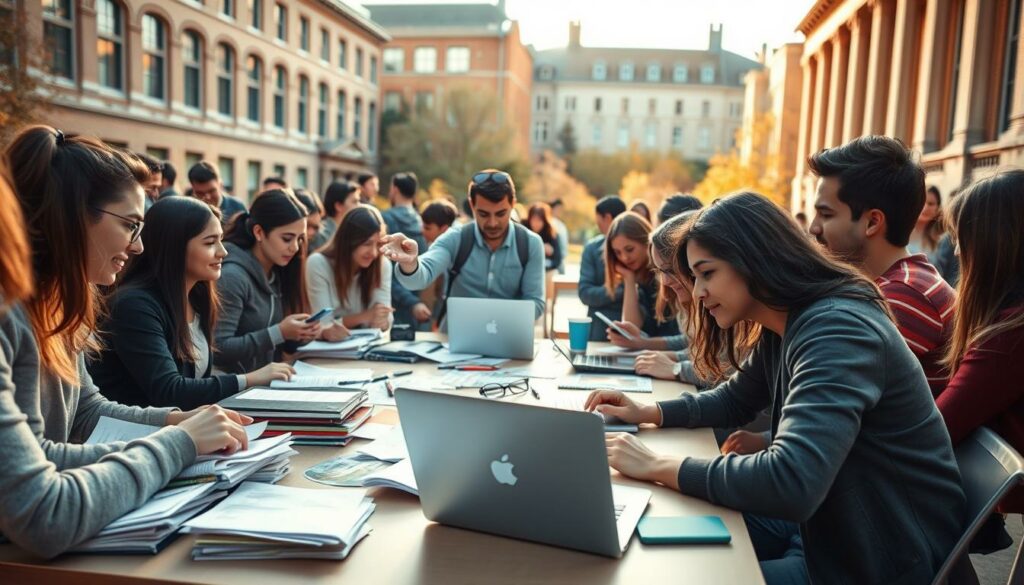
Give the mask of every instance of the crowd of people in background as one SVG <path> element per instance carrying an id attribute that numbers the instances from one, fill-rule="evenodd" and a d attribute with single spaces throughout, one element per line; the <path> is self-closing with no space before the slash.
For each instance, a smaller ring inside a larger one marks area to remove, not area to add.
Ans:
<path id="1" fill-rule="evenodd" d="M 583 244 L 577 293 L 590 316 L 605 315 L 627 334 L 594 325 L 590 338 L 638 351 L 636 373 L 696 385 L 701 391 L 649 406 L 612 389 L 592 393 L 587 406 L 635 423 L 720 429 L 722 456 L 707 459 L 652 452 L 634 435 L 609 436 L 609 464 L 620 472 L 743 511 L 767 582 L 928 582 L 966 526 L 966 505 L 952 448 L 983 425 L 1024 451 L 1024 171 L 1012 170 L 975 182 L 944 201 L 908 148 L 892 138 L 868 136 L 813 154 L 807 162 L 819 180 L 813 218 L 788 212 L 756 193 L 725 194 L 708 206 L 686 193 L 666 197 L 655 206 L 608 194 L 593 205 L 596 236 Z M 310 340 L 342 341 L 359 328 L 389 329 L 399 323 L 420 331 L 446 331 L 445 300 L 451 297 L 526 299 L 543 316 L 557 275 L 565 272 L 570 248 L 563 201 L 520 202 L 512 175 L 488 168 L 469 176 L 463 209 L 454 198 L 424 200 L 417 175 L 402 171 L 385 182 L 366 172 L 328 184 L 322 194 L 268 176 L 248 205 L 228 193 L 215 166 L 203 160 L 187 170 L 188 188 L 179 193 L 174 165 L 41 125 L 25 129 L 6 150 L 0 192 L 0 304 L 0 447 L 7 463 L 0 477 L 0 534 L 43 556 L 57 555 L 143 502 L 201 454 L 246 447 L 245 416 L 210 405 L 241 390 L 291 376 L 290 354 Z M 161 426 L 159 433 L 125 444 L 82 445 L 101 415 Z M 1024 494 L 1016 491 L 1000 505 L 1003 512 L 1024 512 Z M 1002 518 L 992 517 L 998 542 Z"/>

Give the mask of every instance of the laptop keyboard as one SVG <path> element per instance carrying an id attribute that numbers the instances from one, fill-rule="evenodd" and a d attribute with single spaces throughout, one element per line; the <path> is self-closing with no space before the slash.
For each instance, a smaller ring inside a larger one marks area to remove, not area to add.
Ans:
<path id="1" fill-rule="evenodd" d="M 582 364 L 588 366 L 611 367 L 616 365 L 612 358 L 607 356 L 593 355 L 587 355 L 585 356 L 580 356 Z"/>

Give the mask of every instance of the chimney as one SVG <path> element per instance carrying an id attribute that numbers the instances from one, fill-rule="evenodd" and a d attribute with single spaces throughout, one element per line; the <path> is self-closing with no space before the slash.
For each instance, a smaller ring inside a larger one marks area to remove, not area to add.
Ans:
<path id="1" fill-rule="evenodd" d="M 568 48 L 578 48 L 581 46 L 580 41 L 580 36 L 581 26 L 580 21 L 569 21 L 569 37 Z"/>
<path id="2" fill-rule="evenodd" d="M 714 24 L 710 24 L 709 35 L 709 51 L 721 51 L 722 47 L 722 24 L 720 23 L 716 28 Z"/>

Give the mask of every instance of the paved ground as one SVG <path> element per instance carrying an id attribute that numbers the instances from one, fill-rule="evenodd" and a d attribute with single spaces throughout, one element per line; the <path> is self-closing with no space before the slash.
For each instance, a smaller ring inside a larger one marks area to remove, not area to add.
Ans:
<path id="1" fill-rule="evenodd" d="M 1009 577 L 1009 572 L 1019 546 L 1024 535 L 1024 527 L 1021 515 L 1017 514 L 1007 516 L 1006 522 L 1007 530 L 1014 539 L 1014 546 L 1002 551 L 985 556 L 972 554 L 971 559 L 979 578 L 979 582 L 983 585 L 999 585 L 1006 584 Z"/>

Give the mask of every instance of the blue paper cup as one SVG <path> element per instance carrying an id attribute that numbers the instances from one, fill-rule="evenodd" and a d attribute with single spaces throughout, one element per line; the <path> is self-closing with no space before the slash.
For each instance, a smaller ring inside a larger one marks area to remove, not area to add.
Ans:
<path id="1" fill-rule="evenodd" d="M 569 318 L 569 340 L 570 350 L 574 352 L 586 352 L 589 337 L 592 319 L 588 317 L 586 318 Z"/>

